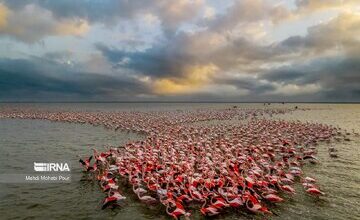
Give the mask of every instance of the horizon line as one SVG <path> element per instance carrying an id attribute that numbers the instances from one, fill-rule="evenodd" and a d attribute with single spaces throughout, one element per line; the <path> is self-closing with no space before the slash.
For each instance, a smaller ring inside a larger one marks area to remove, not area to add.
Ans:
<path id="1" fill-rule="evenodd" d="M 257 104 L 261 103 L 282 104 L 297 104 L 295 103 L 304 104 L 360 104 L 360 101 L 346 101 L 342 102 L 334 101 L 335 102 L 329 101 L 0 101 L 1 105 L 3 102 L 4 104 L 8 103 L 10 104 L 15 103 L 13 104 L 20 103 L 18 104 L 25 103 L 78 103 L 220 103 L 218 104 L 225 103 L 246 103 L 250 104 L 252 103 Z"/>

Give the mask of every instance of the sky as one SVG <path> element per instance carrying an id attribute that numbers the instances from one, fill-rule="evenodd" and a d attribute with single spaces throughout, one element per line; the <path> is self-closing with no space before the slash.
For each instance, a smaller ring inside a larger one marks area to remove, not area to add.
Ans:
<path id="1" fill-rule="evenodd" d="M 0 0 L 0 101 L 179 101 L 206 101 L 267 102 L 273 101 L 312 102 L 360 102 L 360 0 L 148 0 L 56 0 Z"/>

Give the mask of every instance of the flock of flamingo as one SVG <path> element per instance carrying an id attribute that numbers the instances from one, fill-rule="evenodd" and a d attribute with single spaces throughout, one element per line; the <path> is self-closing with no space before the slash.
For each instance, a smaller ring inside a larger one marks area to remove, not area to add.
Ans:
<path id="1" fill-rule="evenodd" d="M 325 195 L 318 187 L 315 179 L 304 175 L 302 169 L 303 163 L 317 163 L 316 146 L 321 141 L 329 142 L 333 137 L 342 135 L 339 128 L 317 123 L 306 123 L 298 121 L 288 121 L 271 118 L 272 115 L 288 113 L 295 109 L 275 108 L 253 109 L 231 108 L 230 109 L 192 110 L 183 110 L 155 112 L 59 112 L 23 109 L 3 109 L 0 113 L 0 118 L 42 119 L 62 122 L 85 123 L 117 130 L 129 130 L 146 134 L 145 139 L 128 143 L 123 146 L 107 148 L 104 152 L 98 152 L 94 149 L 93 155 L 86 159 L 79 159 L 90 179 L 98 182 L 101 189 L 106 195 L 102 205 L 102 209 L 122 205 L 126 197 L 122 195 L 120 188 L 130 185 L 134 193 L 140 201 L 149 204 L 163 204 L 168 214 L 176 219 L 190 217 L 192 207 L 200 207 L 200 212 L 206 216 L 213 216 L 232 209 L 243 209 L 253 213 L 272 214 L 267 207 L 272 203 L 285 202 L 284 194 L 295 195 L 294 182 L 301 182 L 305 192 L 313 196 Z"/>

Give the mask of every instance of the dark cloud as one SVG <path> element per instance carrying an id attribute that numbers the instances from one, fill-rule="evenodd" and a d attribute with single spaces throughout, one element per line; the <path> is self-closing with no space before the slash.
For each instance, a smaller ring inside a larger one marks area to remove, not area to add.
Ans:
<path id="1" fill-rule="evenodd" d="M 273 85 L 265 83 L 261 83 L 256 79 L 249 79 L 245 80 L 233 80 L 230 82 L 227 83 L 232 84 L 236 86 L 240 89 L 244 89 L 248 90 L 254 95 L 261 95 L 267 92 L 275 90 L 275 88 Z"/>
<path id="2" fill-rule="evenodd" d="M 298 49 L 302 47 L 306 47 L 311 45 L 307 45 L 306 38 L 301 36 L 292 36 L 288 38 L 281 42 L 281 46 L 290 50 L 293 50 Z"/>
<path id="3" fill-rule="evenodd" d="M 43 56 L 42 58 L 45 60 L 50 61 L 52 61 L 60 63 L 67 63 L 72 57 L 73 53 L 69 51 L 58 51 L 54 52 L 46 52 Z"/>
<path id="4" fill-rule="evenodd" d="M 287 84 L 294 84 L 300 86 L 304 86 L 308 84 L 316 84 L 320 85 L 322 89 L 319 93 L 320 100 L 345 101 L 360 101 L 360 61 L 360 57 L 351 58 L 349 57 L 333 57 L 331 58 L 321 58 L 307 63 L 284 67 L 272 70 L 262 76 L 262 78 L 271 82 L 275 82 Z"/>
<path id="5" fill-rule="evenodd" d="M 151 1 L 129 1 L 97 0 L 89 1 L 91 0 L 80 0 L 76 1 L 68 0 L 55 1 L 49 0 L 31 0 L 27 1 L 17 0 L 6 0 L 5 2 L 8 7 L 19 10 L 27 5 L 31 4 L 38 5 L 42 7 L 51 11 L 56 17 L 61 18 L 82 18 L 90 21 L 91 22 L 114 22 L 118 18 L 131 18 L 137 13 L 151 6 Z"/>
<path id="6" fill-rule="evenodd" d="M 337 50 L 340 52 L 344 52 L 349 53 L 355 50 L 359 51 L 360 47 L 359 48 L 360 42 L 357 37 L 360 33 L 360 17 L 351 13 L 340 13 L 339 16 L 332 19 L 328 22 L 322 23 L 308 28 L 308 32 L 306 36 L 292 36 L 278 44 L 277 50 L 282 51 L 285 53 L 289 53 L 298 52 L 304 55 L 304 54 L 321 55 L 329 51 L 333 50 Z"/>
<path id="7" fill-rule="evenodd" d="M 298 80 L 298 79 L 302 79 L 306 73 L 304 70 L 300 69 L 292 68 L 288 66 L 287 67 L 283 67 L 278 69 L 272 70 L 268 73 L 265 73 L 263 77 L 265 79 L 270 80 L 268 81 L 285 82 L 294 82 Z"/>
<path id="8" fill-rule="evenodd" d="M 18 11 L 31 4 L 39 6 L 52 12 L 55 17 L 59 19 L 84 19 L 90 23 L 102 23 L 108 25 L 114 25 L 120 20 L 127 20 L 136 18 L 138 16 L 142 16 L 145 14 L 151 14 L 157 17 L 161 23 L 163 31 L 167 37 L 174 35 L 179 27 L 183 22 L 193 20 L 198 14 L 203 4 L 203 0 L 183 1 L 157 1 L 139 0 L 135 1 L 127 0 L 75 0 L 77 1 L 69 0 L 54 1 L 50 0 L 30 0 L 26 1 L 12 0 L 5 0 L 6 5 L 12 9 Z"/>
<path id="9" fill-rule="evenodd" d="M 22 59 L 0 59 L 0 98 L 2 101 L 11 100 L 20 101 L 43 100 L 58 101 L 71 99 L 74 100 L 101 100 L 126 99 L 130 94 L 133 96 L 138 93 L 144 92 L 144 88 L 133 80 L 122 77 L 80 72 L 61 66 L 59 64 L 41 59 L 26 60 Z"/>
<path id="10" fill-rule="evenodd" d="M 248 66 L 253 63 L 260 63 L 260 64 L 265 62 L 281 60 L 281 55 L 284 55 L 283 51 L 277 49 L 271 45 L 264 45 L 266 46 L 255 44 L 255 43 L 244 38 L 239 37 L 233 40 L 229 40 L 225 46 L 220 48 L 210 55 L 209 55 L 214 62 L 224 70 L 228 70 L 230 69 L 237 68 L 240 66 Z"/>
<path id="11" fill-rule="evenodd" d="M 110 48 L 102 44 L 97 43 L 95 47 L 102 52 L 103 55 L 112 63 L 114 68 L 123 67 L 131 69 L 141 73 L 155 77 L 166 76 L 177 76 L 181 75 L 184 69 L 185 65 L 189 65 L 193 60 L 191 54 L 186 54 L 182 51 L 167 44 L 160 46 L 151 48 L 144 51 L 136 52 L 129 52 L 121 50 L 114 48 Z"/>
<path id="12" fill-rule="evenodd" d="M 257 95 L 261 95 L 265 93 L 266 92 L 272 91 L 276 89 L 273 85 L 269 83 L 259 82 L 258 78 L 254 77 L 231 78 L 226 78 L 219 76 L 215 78 L 216 83 L 227 85 L 232 85 L 239 89 L 244 89 L 250 91 L 252 95 L 256 96 Z"/>

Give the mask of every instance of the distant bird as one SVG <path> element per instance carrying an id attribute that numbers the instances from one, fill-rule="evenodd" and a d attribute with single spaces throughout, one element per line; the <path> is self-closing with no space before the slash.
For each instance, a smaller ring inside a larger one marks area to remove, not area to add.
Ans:
<path id="1" fill-rule="evenodd" d="M 139 192 L 137 195 L 138 195 L 139 200 L 147 204 L 153 204 L 157 202 L 157 200 L 153 197 L 146 195 L 142 196 Z"/>
<path id="2" fill-rule="evenodd" d="M 274 203 L 283 202 L 284 200 L 280 197 L 274 194 L 268 194 L 264 196 L 265 199 L 269 201 Z"/>
<path id="3" fill-rule="evenodd" d="M 308 193 L 312 195 L 318 196 L 323 195 L 324 195 L 326 194 L 322 192 L 318 189 L 314 187 L 310 188 L 309 188 L 305 191 Z"/>
<path id="4" fill-rule="evenodd" d="M 339 157 L 337 156 L 339 155 L 335 152 L 329 152 L 330 157 L 335 158 Z"/>
<path id="5" fill-rule="evenodd" d="M 336 147 L 331 146 L 329 148 L 329 152 L 336 152 L 338 151 L 334 148 Z"/>
<path id="6" fill-rule="evenodd" d="M 288 185 L 284 185 L 280 187 L 283 191 L 293 194 L 295 194 L 295 190 L 291 187 Z"/>

